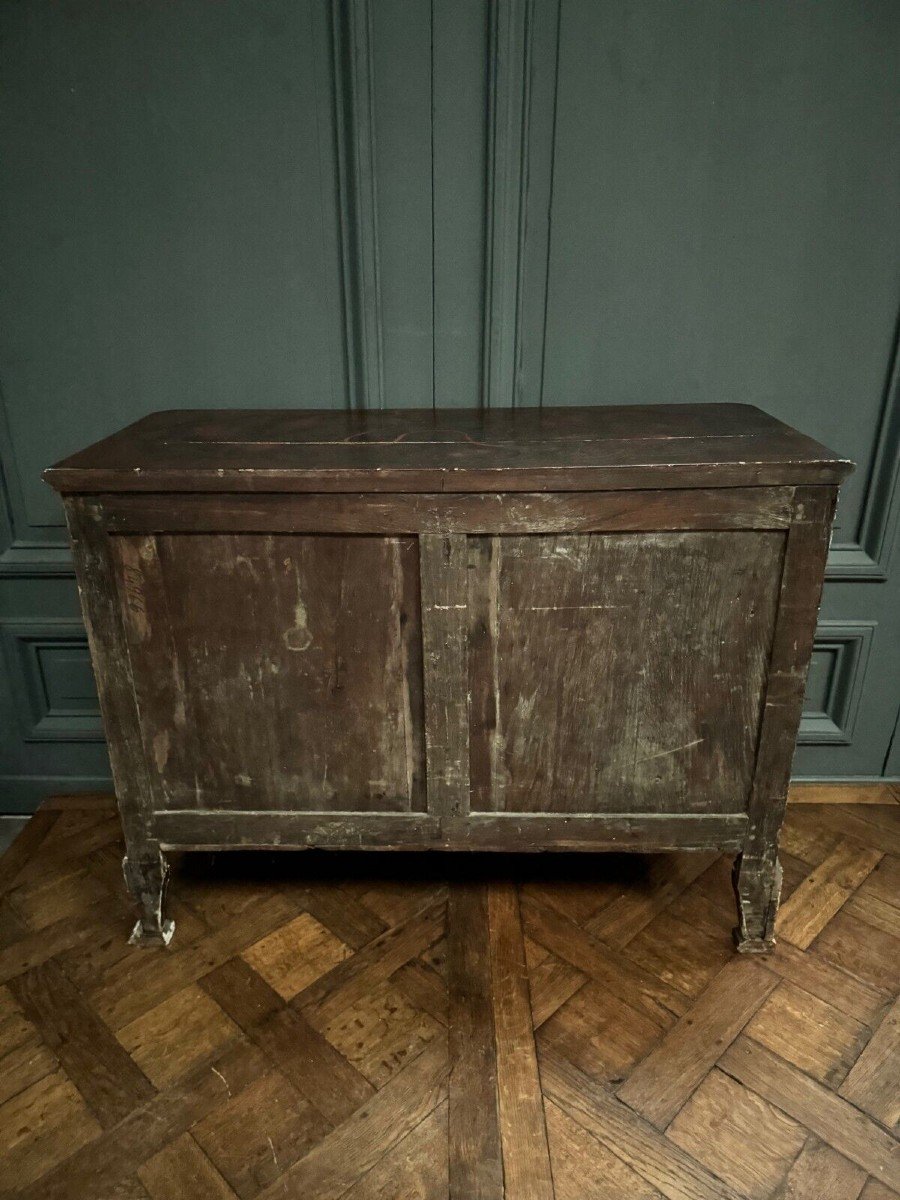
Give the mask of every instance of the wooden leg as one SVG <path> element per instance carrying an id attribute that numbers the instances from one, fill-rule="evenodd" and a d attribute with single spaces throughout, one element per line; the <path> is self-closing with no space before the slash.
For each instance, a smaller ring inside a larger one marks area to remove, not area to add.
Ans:
<path id="1" fill-rule="evenodd" d="M 168 946 L 174 933 L 174 921 L 163 916 L 163 908 L 169 872 L 168 862 L 157 847 L 128 855 L 123 860 L 123 870 L 127 887 L 138 909 L 138 918 L 128 942 L 146 947 L 156 945 Z"/>
<path id="2" fill-rule="evenodd" d="M 782 881 L 782 870 L 775 851 L 761 859 L 739 855 L 735 862 L 732 877 L 738 911 L 738 925 L 734 932 L 734 938 L 737 950 L 742 953 L 767 953 L 775 944 L 774 928 Z"/>

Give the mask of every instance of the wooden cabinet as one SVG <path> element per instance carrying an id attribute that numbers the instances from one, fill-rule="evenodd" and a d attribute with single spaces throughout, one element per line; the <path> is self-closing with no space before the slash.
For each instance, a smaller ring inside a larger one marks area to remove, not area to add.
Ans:
<path id="1" fill-rule="evenodd" d="M 472 849 L 720 849 L 737 853 L 738 948 L 755 951 L 770 946 L 779 886 L 777 847 L 837 488 L 850 464 L 753 407 L 716 405 L 469 412 L 173 412 L 156 414 L 52 468 L 46 474 L 65 500 L 127 846 L 126 878 L 138 904 L 137 941 L 167 941 L 173 931 L 163 912 L 167 849 L 321 846 Z"/>

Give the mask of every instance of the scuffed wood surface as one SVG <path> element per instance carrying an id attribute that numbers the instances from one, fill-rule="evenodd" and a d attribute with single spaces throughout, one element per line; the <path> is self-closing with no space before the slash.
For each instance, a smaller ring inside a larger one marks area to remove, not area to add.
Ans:
<path id="1" fill-rule="evenodd" d="M 473 809 L 523 812 L 742 812 L 749 791 L 785 541 L 781 533 L 695 533 L 510 537 L 470 540 L 471 601 L 478 642 L 471 661 Z"/>
<path id="2" fill-rule="evenodd" d="M 443 818 L 467 813 L 469 805 L 468 696 L 467 663 L 467 556 L 466 537 L 459 535 L 444 536 L 427 534 L 419 538 L 425 708 L 426 766 L 428 809 L 432 815 Z"/>
<path id="3" fill-rule="evenodd" d="M 153 789 L 142 751 L 142 736 L 124 626 L 127 617 L 117 585 L 111 543 L 105 532 L 100 504 L 88 498 L 76 496 L 67 499 L 65 506 L 81 607 L 87 634 L 109 752 L 111 769 L 126 838 L 130 847 L 143 851 L 152 849 L 152 813 L 154 806 Z"/>
<path id="4" fill-rule="evenodd" d="M 213 533 L 258 532 L 411 534 L 550 533 L 605 531 L 655 531 L 697 529 L 785 529 L 791 521 L 793 489 L 788 486 L 627 492 L 506 494 L 498 492 L 473 495 L 422 494 L 266 495 L 247 496 L 174 494 L 102 496 L 102 504 L 109 531 L 116 533 L 180 532 Z"/>
<path id="5" fill-rule="evenodd" d="M 788 533 L 758 741 L 752 786 L 747 805 L 749 824 L 747 841 L 736 870 L 735 887 L 739 910 L 739 948 L 751 951 L 770 949 L 781 885 L 781 869 L 777 861 L 777 844 L 786 804 L 791 765 L 801 717 L 808 669 L 813 645 L 831 529 L 837 498 L 837 488 L 798 488 L 794 500 L 794 518 Z"/>
<path id="6" fill-rule="evenodd" d="M 118 537 L 112 539 L 146 755 L 156 785 L 156 808 L 420 811 L 425 807 L 417 544 L 411 539 L 247 535 Z"/>
<path id="7" fill-rule="evenodd" d="M 531 852 L 553 849 L 637 850 L 660 851 L 675 849 L 707 850 L 712 849 L 738 850 L 746 838 L 747 820 L 745 814 L 574 814 L 547 816 L 540 814 L 473 814 L 459 818 L 417 813 L 318 813 L 234 810 L 166 810 L 156 813 L 155 824 L 161 843 L 168 848 L 203 849 L 228 848 L 295 848 L 320 847 L 334 849 L 378 848 L 387 849 L 509 850 Z"/>

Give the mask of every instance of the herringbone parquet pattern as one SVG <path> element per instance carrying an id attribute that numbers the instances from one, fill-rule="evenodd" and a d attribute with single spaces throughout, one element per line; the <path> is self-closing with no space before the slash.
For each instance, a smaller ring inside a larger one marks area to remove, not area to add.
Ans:
<path id="1" fill-rule="evenodd" d="M 717 1197 L 878 1200 L 900 1193 L 896 1127 L 900 1112 L 900 805 L 793 804 L 782 841 L 786 885 L 778 949 L 766 959 L 739 959 L 730 948 L 733 913 L 728 860 L 713 856 L 476 858 L 428 856 L 228 855 L 187 857 L 178 865 L 171 895 L 176 938 L 167 952 L 129 948 L 130 911 L 121 882 L 119 826 L 108 799 L 51 800 L 0 863 L 0 1190 L 36 1200 L 235 1200 L 501 1200 L 710 1200 Z"/>

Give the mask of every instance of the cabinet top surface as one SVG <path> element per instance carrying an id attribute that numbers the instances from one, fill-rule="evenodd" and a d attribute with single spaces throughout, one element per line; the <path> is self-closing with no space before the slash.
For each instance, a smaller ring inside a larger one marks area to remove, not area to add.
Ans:
<path id="1" fill-rule="evenodd" d="M 176 410 L 154 413 L 46 470 L 44 478 L 62 493 L 155 491 L 454 492 L 737 486 L 840 483 L 852 465 L 810 438 L 752 406 L 735 404 L 612 406 L 506 410 L 400 409 L 365 412 L 309 410 Z"/>

